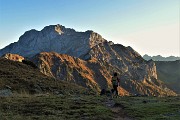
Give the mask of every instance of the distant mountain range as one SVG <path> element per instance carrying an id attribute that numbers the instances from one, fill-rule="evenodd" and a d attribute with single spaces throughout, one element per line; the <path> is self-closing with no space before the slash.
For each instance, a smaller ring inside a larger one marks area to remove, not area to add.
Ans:
<path id="1" fill-rule="evenodd" d="M 126 47 L 120 44 L 114 44 L 113 42 L 105 40 L 102 36 L 97 33 L 92 31 L 80 32 L 76 32 L 74 29 L 66 28 L 64 26 L 57 24 L 59 25 L 54 25 L 46 26 L 42 31 L 31 30 L 26 32 L 20 37 L 18 42 L 13 43 L 0 50 L 0 55 L 6 56 L 5 58 L 20 61 L 25 57 L 25 59 L 28 59 L 34 62 L 42 73 L 55 79 L 58 80 L 66 81 L 77 84 L 92 90 L 100 92 L 103 89 L 112 89 L 111 79 L 114 72 L 117 72 L 121 82 L 118 90 L 121 95 L 131 95 L 138 94 L 156 96 L 163 96 L 176 95 L 176 93 L 169 89 L 162 81 L 158 79 L 156 69 L 156 64 L 152 60 L 148 61 L 144 60 L 141 55 L 132 48 L 130 46 Z M 20 60 L 18 60 L 17 56 L 21 55 Z"/>
<path id="2" fill-rule="evenodd" d="M 142 57 L 146 60 L 151 60 L 151 59 L 155 61 L 173 61 L 180 60 L 180 57 L 171 56 L 167 57 L 162 57 L 161 55 L 153 56 L 149 56 L 146 54 Z"/>

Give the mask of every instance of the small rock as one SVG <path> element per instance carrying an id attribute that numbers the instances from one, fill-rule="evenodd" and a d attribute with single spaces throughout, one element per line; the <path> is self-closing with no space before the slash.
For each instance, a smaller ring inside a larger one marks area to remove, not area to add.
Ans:
<path id="1" fill-rule="evenodd" d="M 55 91 L 54 94 L 58 95 L 59 93 L 59 91 Z"/>
<path id="2" fill-rule="evenodd" d="M 167 117 L 174 116 L 176 115 L 173 113 L 166 113 L 168 114 L 164 114 L 164 116 L 169 116 Z"/>
<path id="3" fill-rule="evenodd" d="M 12 96 L 12 91 L 9 89 L 3 89 L 5 90 L 0 90 L 0 97 L 5 97 Z"/>
<path id="4" fill-rule="evenodd" d="M 65 95 L 61 94 L 58 94 L 59 97 L 63 97 Z"/>

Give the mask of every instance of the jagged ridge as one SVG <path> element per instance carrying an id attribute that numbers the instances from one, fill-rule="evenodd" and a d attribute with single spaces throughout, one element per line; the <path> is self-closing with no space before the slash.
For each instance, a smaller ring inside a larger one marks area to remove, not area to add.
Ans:
<path id="1" fill-rule="evenodd" d="M 26 32 L 20 37 L 18 42 L 13 43 L 6 47 L 0 50 L 0 56 L 7 53 L 11 53 L 18 54 L 25 57 L 31 57 L 41 52 L 52 52 L 52 51 L 63 54 L 68 54 L 72 56 L 78 57 L 83 54 L 87 52 L 93 47 L 98 44 L 105 41 L 100 35 L 92 31 L 80 32 L 76 32 L 74 29 L 66 28 L 64 26 L 57 24 L 59 25 L 53 25 L 47 26 L 40 31 L 34 30 L 35 29 Z"/>

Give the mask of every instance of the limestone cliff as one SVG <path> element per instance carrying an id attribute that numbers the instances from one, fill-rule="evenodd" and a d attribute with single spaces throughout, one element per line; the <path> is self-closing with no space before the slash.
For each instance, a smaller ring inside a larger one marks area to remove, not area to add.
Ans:
<path id="1" fill-rule="evenodd" d="M 21 55 L 25 57 L 31 57 L 41 52 L 50 52 L 54 51 L 58 53 L 71 55 L 72 56 L 78 57 L 83 54 L 88 52 L 91 48 L 100 43 L 104 41 L 105 41 L 100 35 L 92 31 L 80 32 L 76 32 L 74 29 L 66 28 L 64 26 L 57 24 L 59 25 L 52 25 L 44 27 L 41 31 L 33 30 L 35 29 L 26 32 L 20 37 L 18 42 L 13 43 L 0 50 L 0 56 L 7 53 L 12 53 Z"/>

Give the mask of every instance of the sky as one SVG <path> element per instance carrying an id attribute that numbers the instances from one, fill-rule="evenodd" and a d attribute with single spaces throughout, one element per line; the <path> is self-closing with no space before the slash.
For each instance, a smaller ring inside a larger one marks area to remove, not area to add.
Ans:
<path id="1" fill-rule="evenodd" d="M 45 26 L 52 25 L 60 24 L 68 28 L 72 28 L 77 31 L 81 31 L 92 30 L 100 34 L 104 38 L 109 41 L 121 44 L 125 46 L 131 46 L 135 50 L 142 55 L 147 54 L 152 56 L 157 55 L 161 55 L 166 57 L 172 55 L 176 56 L 180 56 L 180 0 L 0 0 L 0 49 L 3 48 L 13 42 L 17 42 L 20 36 L 24 34 L 24 32 L 31 29 L 42 30 Z"/>

